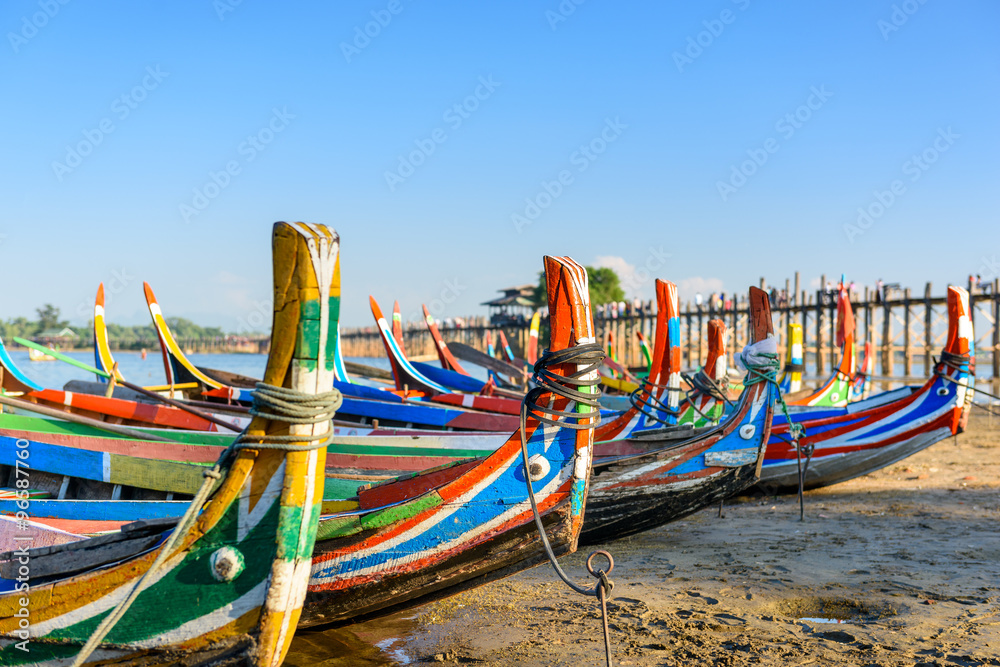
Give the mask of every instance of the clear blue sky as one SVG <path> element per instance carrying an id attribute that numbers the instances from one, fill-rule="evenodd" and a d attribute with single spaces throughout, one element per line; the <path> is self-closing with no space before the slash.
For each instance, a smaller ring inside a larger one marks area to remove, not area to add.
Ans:
<path id="1" fill-rule="evenodd" d="M 821 274 L 845 274 L 863 285 L 880 278 L 920 287 L 929 279 L 939 294 L 1000 254 L 1000 7 L 996 2 L 3 2 L 0 74 L 0 256 L 9 287 L 0 302 L 0 317 L 34 316 L 34 308 L 54 302 L 74 323 L 85 323 L 98 281 L 114 283 L 108 308 L 110 322 L 139 323 L 147 321 L 140 281 L 150 280 L 166 312 L 235 331 L 270 297 L 269 225 L 277 219 L 328 223 L 342 234 L 344 324 L 370 325 L 366 295 L 374 294 L 387 309 L 396 297 L 409 315 L 421 302 L 451 301 L 439 315 L 477 313 L 500 286 L 534 281 L 542 253 L 568 254 L 587 264 L 613 265 L 624 273 L 649 266 L 652 275 L 674 280 L 690 298 L 698 290 L 742 290 L 762 276 L 779 285 L 798 268 L 806 285 Z M 651 297 L 641 270 L 628 291 Z M 874 215 L 858 226 L 859 206 Z"/>

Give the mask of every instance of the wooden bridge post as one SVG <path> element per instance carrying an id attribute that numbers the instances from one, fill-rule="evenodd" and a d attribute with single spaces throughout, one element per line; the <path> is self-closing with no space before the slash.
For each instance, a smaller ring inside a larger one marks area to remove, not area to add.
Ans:
<path id="1" fill-rule="evenodd" d="M 907 287 L 904 291 L 904 374 L 907 378 L 911 376 L 912 366 L 911 331 L 911 289 Z"/>
<path id="2" fill-rule="evenodd" d="M 924 356 L 924 376 L 929 378 L 931 371 L 931 362 L 933 338 L 932 334 L 933 318 L 933 310 L 931 300 L 932 283 L 928 282 L 925 284 L 924 305 L 925 310 L 924 319 L 924 326 L 925 328 L 923 358 Z"/>
<path id="3" fill-rule="evenodd" d="M 891 376 L 893 363 L 892 355 L 891 316 L 891 307 L 887 299 L 883 296 L 882 347 L 881 354 L 882 358 L 881 362 L 882 375 L 887 376 Z"/>
<path id="4" fill-rule="evenodd" d="M 702 342 L 705 337 L 701 334 L 704 330 L 704 313 L 702 310 L 702 304 L 698 304 L 698 368 L 701 368 L 702 360 Z"/>
<path id="5" fill-rule="evenodd" d="M 830 342 L 829 349 L 829 365 L 832 370 L 839 366 L 838 349 L 836 344 L 837 330 L 838 323 L 837 318 L 836 301 L 832 299 L 828 305 L 829 311 L 829 328 L 830 334 L 829 338 Z M 827 294 L 827 298 L 830 299 L 832 295 Z"/>
<path id="6" fill-rule="evenodd" d="M 823 289 L 822 285 L 826 283 L 821 278 L 821 287 L 816 292 L 816 302 L 815 306 L 816 310 L 815 335 L 816 339 L 815 344 L 816 354 L 815 352 L 816 370 L 817 374 L 822 374 L 824 370 L 824 335 L 823 324 L 824 316 Z"/>
<path id="7" fill-rule="evenodd" d="M 733 299 L 733 305 L 729 325 L 730 332 L 728 344 L 729 349 L 728 352 L 731 357 L 735 358 L 737 351 L 741 349 L 738 340 L 739 335 L 738 326 L 739 321 L 737 311 L 738 296 Z"/>
<path id="8" fill-rule="evenodd" d="M 993 329 L 992 342 L 993 346 L 992 355 L 992 388 L 995 393 L 1000 377 L 1000 278 L 994 278 L 992 289 L 993 313 Z"/>
<path id="9" fill-rule="evenodd" d="M 686 334 L 686 361 L 685 365 L 688 369 L 694 367 L 692 346 L 693 342 L 692 333 L 692 322 L 691 303 L 687 302 L 685 306 Z"/>

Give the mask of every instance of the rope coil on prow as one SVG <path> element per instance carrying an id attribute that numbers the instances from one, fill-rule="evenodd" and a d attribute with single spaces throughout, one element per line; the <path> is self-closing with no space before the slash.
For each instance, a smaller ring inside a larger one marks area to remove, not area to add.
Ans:
<path id="1" fill-rule="evenodd" d="M 581 595 L 597 597 L 601 607 L 607 667 L 611 667 L 612 663 L 606 603 L 614 585 L 607 575 L 613 570 L 614 562 L 610 554 L 603 550 L 593 552 L 587 560 L 587 571 L 598 580 L 593 588 L 585 588 L 571 581 L 558 563 L 542 523 L 532 485 L 526 432 L 527 420 L 529 416 L 543 423 L 577 430 L 594 429 L 599 421 L 600 378 L 597 372 L 607 355 L 599 343 L 576 344 L 576 346 L 553 352 L 546 350 L 534 366 L 533 382 L 537 385 L 528 392 L 522 402 L 520 417 L 520 442 L 528 497 L 543 546 L 555 572 L 566 585 Z M 556 410 L 552 405 L 557 395 L 577 403 L 569 410 Z M 577 370 L 564 376 L 549 370 L 551 365 L 576 364 Z M 608 559 L 607 569 L 593 569 L 593 560 L 598 554 Z M 581 412 L 575 411 L 580 405 L 591 409 Z M 545 403 L 539 402 L 547 393 L 548 399 Z"/>
<path id="2" fill-rule="evenodd" d="M 285 435 L 247 435 L 247 429 L 240 433 L 232 444 L 224 450 L 213 467 L 202 474 L 206 478 L 185 512 L 164 543 L 157 557 L 146 572 L 135 582 L 128 594 L 97 627 L 74 660 L 72 667 L 81 667 L 119 621 L 157 573 L 174 553 L 174 547 L 187 532 L 213 491 L 216 481 L 222 478 L 223 470 L 233 456 L 241 449 L 269 449 L 285 451 L 309 451 L 325 447 L 333 433 L 331 420 L 343 401 L 339 390 L 318 394 L 312 394 L 259 382 L 252 394 L 253 402 L 250 412 L 255 416 L 289 424 L 314 424 L 329 423 L 326 431 L 317 434 Z"/>
<path id="3" fill-rule="evenodd" d="M 655 389 L 663 389 L 665 398 L 669 401 L 671 393 L 682 395 L 688 399 L 690 394 L 679 387 L 674 387 L 667 384 L 654 383 L 646 377 L 640 386 L 630 394 L 629 399 L 631 406 L 649 419 L 667 426 L 676 425 L 660 418 L 655 412 L 663 412 L 676 418 L 682 414 L 680 410 L 673 408 L 668 404 L 656 397 Z M 651 405 L 655 413 L 647 410 Z M 678 404 L 682 401 L 679 397 Z"/>
<path id="4" fill-rule="evenodd" d="M 812 444 L 801 445 L 800 441 L 806 434 L 805 428 L 799 423 L 792 420 L 786 403 L 783 398 L 777 376 L 780 365 L 777 352 L 777 339 L 769 335 L 765 340 L 747 346 L 737 358 L 737 366 L 746 370 L 747 374 L 744 384 L 747 388 L 761 382 L 771 382 L 776 390 L 777 397 L 776 401 L 780 407 L 788 425 L 790 441 L 796 451 L 799 483 L 798 493 L 800 504 L 800 521 L 804 519 L 804 481 L 814 448 Z M 802 454 L 806 455 L 805 465 L 802 464 Z"/>

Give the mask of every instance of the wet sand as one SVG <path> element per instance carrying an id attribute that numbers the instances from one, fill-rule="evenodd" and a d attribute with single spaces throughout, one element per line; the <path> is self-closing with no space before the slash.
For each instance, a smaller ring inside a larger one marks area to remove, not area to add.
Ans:
<path id="1" fill-rule="evenodd" d="M 806 494 L 806 521 L 799 522 L 797 498 L 748 495 L 727 502 L 722 519 L 714 508 L 651 532 L 602 546 L 615 556 L 614 589 L 609 609 L 615 665 L 794 665 L 908 666 L 921 665 L 1000 665 L 1000 420 L 974 408 L 969 431 L 877 473 Z M 547 565 L 400 616 L 323 632 L 305 632 L 297 636 L 285 665 L 306 666 L 440 664 L 525 665 L 604 665 L 603 640 L 597 602 L 566 589 Z M 589 578 L 583 565 L 588 550 L 563 560 L 563 567 L 581 584 Z"/>

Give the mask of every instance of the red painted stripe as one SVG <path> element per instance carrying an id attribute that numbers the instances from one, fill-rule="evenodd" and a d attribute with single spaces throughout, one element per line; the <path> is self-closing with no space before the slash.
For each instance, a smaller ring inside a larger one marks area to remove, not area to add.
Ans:
<path id="1" fill-rule="evenodd" d="M 142 403 L 120 399 L 77 393 L 72 393 L 72 407 L 108 416 L 134 420 L 156 425 L 193 430 L 207 431 L 213 425 L 209 421 L 170 406 Z M 28 396 L 58 409 L 65 408 L 66 392 L 61 390 L 45 389 L 32 392 Z"/>

